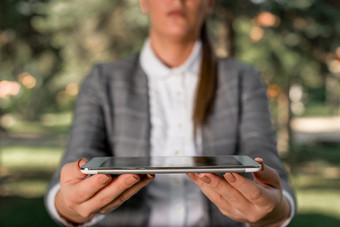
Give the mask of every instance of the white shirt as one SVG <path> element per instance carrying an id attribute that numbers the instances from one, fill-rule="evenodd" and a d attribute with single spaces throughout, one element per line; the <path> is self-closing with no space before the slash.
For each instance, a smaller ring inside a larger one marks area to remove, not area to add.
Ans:
<path id="1" fill-rule="evenodd" d="M 141 66 L 148 78 L 150 103 L 151 123 L 151 156 L 193 156 L 201 154 L 200 141 L 200 136 L 194 139 L 193 132 L 193 124 L 192 119 L 195 90 L 198 79 L 199 70 L 201 59 L 201 42 L 197 41 L 189 57 L 181 66 L 174 68 L 170 68 L 163 64 L 157 57 L 151 48 L 150 41 L 146 40 L 142 49 L 140 59 Z M 151 207 L 150 226 L 205 226 L 209 223 L 203 195 L 199 188 L 184 174 L 160 174 L 148 186 L 148 205 Z"/>
<path id="2" fill-rule="evenodd" d="M 160 61 L 152 50 L 149 39 L 145 41 L 140 58 L 141 65 L 148 78 L 149 86 L 150 107 L 151 117 L 151 156 L 201 155 L 202 150 L 201 147 L 201 135 L 199 130 L 197 134 L 197 138 L 193 138 L 193 125 L 192 120 L 195 89 L 197 84 L 202 54 L 201 42 L 197 40 L 190 56 L 181 66 L 174 68 L 169 68 Z M 204 202 L 204 197 L 199 188 L 185 175 L 162 175 L 157 176 L 148 186 L 149 204 L 151 209 L 150 226 L 207 226 L 209 222 L 207 208 Z M 295 213 L 294 199 L 287 191 L 283 190 L 283 196 L 286 197 L 290 204 L 290 217 L 280 226 L 287 226 L 291 221 Z"/>

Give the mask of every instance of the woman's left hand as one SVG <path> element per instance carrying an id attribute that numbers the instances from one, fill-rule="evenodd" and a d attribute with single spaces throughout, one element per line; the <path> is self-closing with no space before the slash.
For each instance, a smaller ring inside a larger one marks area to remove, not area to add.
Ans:
<path id="1" fill-rule="evenodd" d="M 216 205 L 223 214 L 239 222 L 248 223 L 252 226 L 279 226 L 289 217 L 290 211 L 290 206 L 287 200 L 282 194 L 282 189 L 279 175 L 276 171 L 263 163 L 262 159 L 258 158 L 255 160 L 262 164 L 262 170 L 253 174 L 254 176 L 254 181 L 250 180 L 239 174 L 235 173 L 226 173 L 223 178 L 217 175 L 209 173 L 195 173 L 187 174 L 201 189 L 204 194 Z"/>

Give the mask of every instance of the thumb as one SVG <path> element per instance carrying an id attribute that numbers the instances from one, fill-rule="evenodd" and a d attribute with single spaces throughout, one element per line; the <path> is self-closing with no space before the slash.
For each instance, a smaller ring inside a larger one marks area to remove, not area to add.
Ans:
<path id="1" fill-rule="evenodd" d="M 258 172 L 253 173 L 254 178 L 256 183 L 262 185 L 260 186 L 266 187 L 281 188 L 281 185 L 280 178 L 276 170 L 272 168 L 265 164 L 262 158 L 256 158 L 255 161 L 256 161 L 262 165 L 262 170 Z"/>
<path id="2" fill-rule="evenodd" d="M 76 183 L 83 179 L 88 175 L 81 172 L 81 166 L 82 166 L 87 163 L 87 159 L 83 158 L 75 162 L 72 162 L 64 165 L 61 170 L 60 182 L 62 183 L 71 182 Z"/>

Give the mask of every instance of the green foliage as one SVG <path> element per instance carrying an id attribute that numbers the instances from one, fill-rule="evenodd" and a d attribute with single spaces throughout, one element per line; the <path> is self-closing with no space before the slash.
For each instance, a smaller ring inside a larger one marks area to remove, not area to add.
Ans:
<path id="1" fill-rule="evenodd" d="M 84 76 L 88 74 L 93 64 L 100 62 L 113 60 L 127 55 L 138 50 L 147 34 L 147 18 L 139 10 L 138 2 L 134 1 L 104 0 L 93 1 L 75 0 L 51 0 L 49 1 L 33 1 L 29 2 L 15 1 L 9 2 L 1 1 L 0 6 L 2 18 L 0 26 L 1 64 L 1 80 L 18 81 L 21 85 L 20 93 L 12 97 L 1 98 L 2 103 L 0 107 L 4 113 L 18 113 L 26 119 L 35 120 L 39 119 L 41 115 L 46 112 L 66 110 L 72 109 L 78 87 Z M 33 77 L 36 82 L 35 86 L 27 88 L 20 77 L 23 72 Z"/>
<path id="2" fill-rule="evenodd" d="M 313 90 L 323 91 L 323 96 L 335 96 L 340 93 L 334 89 L 332 90 L 327 87 L 325 80 L 330 75 L 335 78 L 339 82 L 339 73 L 330 66 L 331 61 L 337 62 L 339 68 L 340 27 L 338 22 L 340 19 L 340 4 L 335 1 L 305 0 L 298 1 L 258 0 L 241 0 L 239 1 L 216 1 L 216 11 L 213 19 L 220 21 L 228 21 L 221 25 L 226 26 L 229 34 L 227 38 L 233 45 L 229 47 L 229 53 L 244 61 L 254 65 L 260 70 L 267 84 L 274 84 L 279 86 L 281 93 L 286 93 L 287 97 L 291 85 L 296 83 L 303 86 L 309 99 L 303 101 L 320 101 L 314 99 Z"/>
<path id="3" fill-rule="evenodd" d="M 339 156 L 340 145 L 336 143 L 313 143 L 309 144 L 295 144 L 291 149 L 292 151 L 287 158 L 287 160 L 290 160 L 290 164 L 295 166 L 296 167 L 297 167 L 303 163 L 305 163 L 322 160 L 337 166 L 340 166 L 340 154 Z M 325 166 L 314 166 L 315 170 L 317 168 L 321 169 Z"/>
<path id="4" fill-rule="evenodd" d="M 36 29 L 45 34 L 51 34 L 51 45 L 60 50 L 60 53 L 63 65 L 59 71 L 54 83 L 63 86 L 67 82 L 74 82 L 79 83 L 82 79 L 89 71 L 93 63 L 113 60 L 129 54 L 139 49 L 147 33 L 147 22 L 145 17 L 139 12 L 137 3 L 133 1 L 121 1 L 103 0 L 93 1 L 75 0 L 71 1 L 65 0 L 51 1 L 37 6 L 37 11 L 44 16 L 33 17 L 32 24 Z"/>
<path id="5" fill-rule="evenodd" d="M 330 73 L 327 66 L 330 56 L 334 55 L 336 48 L 340 46 L 339 35 L 340 37 L 340 31 L 338 23 L 340 19 L 339 9 L 334 8 L 322 1 L 310 0 L 302 1 L 263 1 L 259 5 L 260 7 L 256 13 L 269 12 L 274 16 L 276 21 L 271 25 L 267 26 L 245 14 L 242 16 L 235 16 L 235 30 L 238 35 L 236 41 L 238 50 L 237 56 L 247 62 L 254 64 L 262 71 L 265 78 L 269 83 L 276 83 L 283 87 L 288 87 L 292 81 L 298 81 L 307 87 L 317 87 L 324 86 L 323 81 L 327 73 Z"/>
<path id="6" fill-rule="evenodd" d="M 15 112 L 27 119 L 39 119 L 44 112 L 59 111 L 72 109 L 79 85 L 94 63 L 116 60 L 139 50 L 148 32 L 148 18 L 140 12 L 138 1 L 132 0 L 60 0 L 26 1 L 12 0 L 0 2 L 0 71 L 0 80 L 18 81 L 22 86 L 19 95 L 0 99 L 2 112 Z M 333 1 L 309 0 L 294 1 L 254 0 L 224 1 L 215 1 L 215 9 L 211 18 L 211 29 L 215 42 L 220 42 L 229 49 L 229 53 L 244 61 L 257 66 L 268 84 L 278 84 L 285 93 L 292 83 L 299 83 L 306 87 L 306 91 L 321 90 L 327 93 L 325 78 L 328 74 L 334 74 L 330 71 L 329 62 L 337 58 L 335 51 L 340 45 L 339 4 Z M 37 82 L 33 88 L 26 88 L 20 78 L 23 72 L 28 72 Z M 270 13 L 275 19 L 274 24 L 265 24 L 257 19 L 264 12 Z M 227 29 L 227 35 L 223 35 L 223 29 Z"/>
<path id="7" fill-rule="evenodd" d="M 13 97 L 2 98 L 5 105 L 0 106 L 3 112 L 15 112 L 20 114 L 24 117 L 30 119 L 36 119 L 41 111 L 50 108 L 54 98 L 51 94 L 50 84 L 49 81 L 60 64 L 57 50 L 53 48 L 49 45 L 50 37 L 42 34 L 33 27 L 30 20 L 37 15 L 34 10 L 35 2 L 30 3 L 16 0 L 10 1 L 0 1 L 0 13 L 1 17 L 0 24 L 0 57 L 1 62 L 0 69 L 0 80 L 16 81 L 21 83 L 21 88 L 19 93 Z M 20 76 L 24 74 L 32 76 L 35 83 L 33 87 L 28 88 L 22 84 Z M 40 96 L 43 92 L 44 96 Z"/>

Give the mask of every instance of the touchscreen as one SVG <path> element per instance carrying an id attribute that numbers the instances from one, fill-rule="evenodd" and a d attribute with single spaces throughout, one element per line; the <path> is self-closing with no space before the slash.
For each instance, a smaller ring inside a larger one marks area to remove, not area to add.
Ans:
<path id="1" fill-rule="evenodd" d="M 137 157 L 139 158 L 131 157 L 113 157 L 109 158 L 100 165 L 100 168 L 107 168 L 111 167 L 120 168 L 141 168 L 146 167 L 151 168 L 174 167 L 172 168 L 181 167 L 191 168 L 200 167 L 206 167 L 210 166 L 219 167 L 227 166 L 234 167 L 243 165 L 237 160 L 231 156 L 229 157 L 208 157 L 204 156 L 204 157 L 200 156 L 188 157 L 163 157 L 159 156 L 157 157 Z"/>

